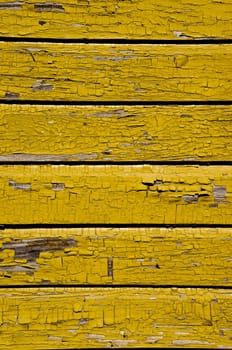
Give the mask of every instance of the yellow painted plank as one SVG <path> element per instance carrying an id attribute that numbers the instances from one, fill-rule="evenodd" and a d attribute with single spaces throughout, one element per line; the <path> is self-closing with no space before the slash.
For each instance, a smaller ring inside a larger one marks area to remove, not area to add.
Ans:
<path id="1" fill-rule="evenodd" d="M 13 99 L 73 101 L 143 101 L 147 100 L 158 101 L 178 101 L 182 100 L 197 101 L 232 100 L 231 80 L 232 76 L 231 64 L 232 56 L 232 46 L 227 44 L 223 45 L 148 45 L 76 44 L 38 43 L 27 43 L 1 42 L 0 47 L 0 98 Z"/>
<path id="2" fill-rule="evenodd" d="M 232 224 L 232 166 L 152 166 L 148 165 L 128 166 L 117 165 L 107 166 L 64 166 L 37 165 L 29 166 L 0 166 L 0 224 L 7 224 L 66 224 L 127 224 L 131 223 L 146 224 Z"/>
<path id="3" fill-rule="evenodd" d="M 126 284 L 196 286 L 231 286 L 232 280 L 231 258 L 232 254 L 232 228 L 178 228 L 172 229 L 160 228 L 69 228 L 67 229 L 9 229 L 0 232 L 0 285 L 61 284 Z"/>
<path id="4" fill-rule="evenodd" d="M 130 289 L 76 288 L 8 289 L 0 290 L 1 339 L 0 348 L 4 350 L 15 348 L 20 350 L 37 349 L 57 349 L 123 347 L 137 348 L 142 347 L 159 348 L 166 347 L 205 348 L 231 348 L 232 324 L 231 318 L 232 308 L 232 295 L 230 290 L 216 289 L 184 288 L 158 289 L 148 288 L 142 289 L 136 288 Z"/>
<path id="5" fill-rule="evenodd" d="M 32 0 L 27 1 L 1 0 L 0 5 L 1 22 L 0 27 L 0 33 L 2 36 L 21 37 L 81 39 L 85 38 L 92 39 L 113 38 L 136 39 L 170 39 L 219 38 L 231 38 L 232 34 L 231 23 L 232 5 L 230 0 L 217 1 L 211 0 L 193 0 L 191 1 L 181 0 L 175 3 L 171 0 L 126 0 L 122 1 L 110 0 L 98 0 L 92 1 L 84 0 L 46 1 Z"/>
<path id="6" fill-rule="evenodd" d="M 85 106 L 7 105 L 1 104 L 0 109 L 0 161 L 118 161 L 230 161 L 232 157 L 231 135 L 232 131 L 232 106 L 226 106 L 144 106 Z"/>

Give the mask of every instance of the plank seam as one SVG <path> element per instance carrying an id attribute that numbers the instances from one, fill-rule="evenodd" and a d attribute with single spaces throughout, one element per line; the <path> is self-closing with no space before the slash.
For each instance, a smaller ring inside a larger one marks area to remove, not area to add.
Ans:
<path id="1" fill-rule="evenodd" d="M 164 166 L 172 166 L 174 167 L 179 165 L 182 166 L 217 166 L 215 165 L 222 166 L 232 166 L 232 161 L 183 161 L 126 161 L 93 161 L 89 160 L 83 161 L 58 161 L 60 160 L 54 161 L 27 161 L 15 160 L 13 161 L 0 161 L 0 165 L 4 166 L 5 165 L 17 166 L 22 165 L 53 165 L 60 166 L 58 165 L 77 166 L 81 166 L 85 165 L 92 166 L 125 166 L 142 165 L 147 166 L 145 165 Z M 15 155 L 18 154 L 19 156 L 19 153 L 14 153 Z"/>
<path id="2" fill-rule="evenodd" d="M 212 289 L 216 290 L 219 289 L 232 290 L 232 285 L 230 286 L 216 285 L 218 286 L 206 285 L 202 286 L 196 285 L 177 285 L 179 284 L 164 285 L 138 284 L 104 284 L 106 285 L 98 284 L 49 284 L 43 283 L 45 284 L 38 284 L 26 285 L 28 284 L 20 285 L 0 285 L 0 289 L 36 289 L 41 288 L 39 289 L 58 288 L 66 288 L 89 289 L 120 289 L 124 288 L 131 289 L 137 288 L 135 289 L 161 289 L 180 288 L 185 289 L 183 288 L 198 289 Z"/>
<path id="3" fill-rule="evenodd" d="M 85 39 L 87 38 L 79 39 L 70 39 L 66 38 L 62 39 L 52 38 L 32 38 L 10 37 L 0 36 L 0 42 L 22 42 L 26 43 L 29 42 L 46 43 L 79 44 L 159 44 L 164 45 L 168 44 L 181 45 L 199 45 L 222 44 L 232 44 L 232 39 L 219 39 L 215 38 L 207 39 L 193 39 L 189 40 L 183 39 L 179 40 L 149 39 L 116 39 L 118 38 L 112 39 Z"/>
<path id="4" fill-rule="evenodd" d="M 53 229 L 62 228 L 66 229 L 73 228 L 168 228 L 172 229 L 179 228 L 232 228 L 232 224 L 100 224 L 102 223 L 96 224 L 0 224 L 0 232 L 9 229 L 39 229 L 48 228 Z"/>
<path id="5" fill-rule="evenodd" d="M 54 350 L 81 350 L 79 349 L 81 348 L 60 348 L 59 346 L 59 349 L 58 348 Z M 153 348 L 141 347 L 140 347 L 136 349 L 143 350 L 150 350 Z M 169 350 L 172 348 L 168 347 L 160 347 L 156 349 L 165 350 Z M 92 348 L 90 349 L 93 350 L 102 350 L 106 348 Z M 183 348 L 178 347 L 172 347 L 173 349 L 180 350 L 184 348 L 182 347 Z M 199 346 L 198 348 L 192 347 L 191 346 L 191 350 L 199 350 Z M 128 348 L 120 347 L 120 350 L 128 350 Z M 88 350 L 91 348 L 82 348 L 80 349 L 83 350 Z M 206 348 L 209 350 L 215 350 L 215 348 Z M 55 349 L 53 348 L 49 349 L 46 350 L 53 350 Z M 228 347 L 227 348 L 228 350 Z"/>
<path id="6" fill-rule="evenodd" d="M 103 101 L 105 100 L 97 101 L 67 101 L 61 100 L 63 101 L 55 100 L 20 100 L 12 98 L 7 99 L 0 99 L 0 104 L 21 105 L 27 105 L 29 106 L 34 105 L 65 106 L 69 105 L 70 106 L 125 106 L 186 106 L 193 106 L 198 105 L 202 106 L 207 105 L 211 106 L 218 105 L 223 106 L 232 105 L 232 100 L 226 100 L 228 101 L 220 100 L 212 100 L 204 101 L 198 100 L 194 101 L 192 100 L 186 101 L 180 100 L 182 101 L 156 101 L 152 100 L 146 101 Z"/>
<path id="7" fill-rule="evenodd" d="M 170 350 L 172 348 L 176 350 L 180 350 L 184 348 L 176 347 L 160 347 L 156 349 L 165 350 Z M 56 350 L 80 350 L 80 348 L 62 348 L 58 347 L 60 348 L 55 349 Z M 136 349 L 143 350 L 150 350 L 153 348 L 144 347 L 140 347 Z M 91 347 L 91 350 L 102 350 L 106 348 L 93 348 Z M 130 348 L 120 347 L 120 350 L 127 350 Z M 199 350 L 199 346 L 198 348 L 192 347 L 191 346 L 191 350 Z M 81 350 L 89 350 L 90 348 L 81 348 Z M 215 350 L 215 348 L 207 348 L 207 350 Z M 50 349 L 46 349 L 49 350 L 54 350 L 54 347 Z M 225 348 L 228 349 L 228 348 L 229 347 Z M 111 347 L 114 348 L 116 347 Z"/>

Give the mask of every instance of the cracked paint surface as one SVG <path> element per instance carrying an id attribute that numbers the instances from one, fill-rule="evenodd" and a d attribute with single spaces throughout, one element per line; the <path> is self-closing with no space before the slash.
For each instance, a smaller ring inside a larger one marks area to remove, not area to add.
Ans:
<path id="1" fill-rule="evenodd" d="M 19 349 L 69 349 L 78 348 L 132 347 L 171 347 L 184 346 L 190 348 L 210 348 L 227 347 L 231 346 L 232 327 L 231 314 L 232 310 L 231 291 L 222 289 L 174 288 L 165 289 L 141 288 L 130 289 L 126 288 L 104 289 L 74 288 L 0 289 L 0 313 L 1 335 L 0 349 L 11 349 L 15 346 Z"/>
<path id="2" fill-rule="evenodd" d="M 39 225 L 49 224 L 48 228 L 0 228 L 0 350 L 43 350 L 102 348 L 232 348 L 232 295 L 231 291 L 232 271 L 232 228 L 218 226 L 232 223 L 232 166 L 187 166 L 187 161 L 231 161 L 231 109 L 229 105 L 193 105 L 194 102 L 232 101 L 231 68 L 232 50 L 229 44 L 216 44 L 215 39 L 230 39 L 232 32 L 231 20 L 232 6 L 231 0 L 180 0 L 174 4 L 172 0 L 122 0 L 0 1 L 0 36 L 4 39 L 0 44 L 0 99 L 5 102 L 0 105 L 0 161 L 15 162 L 19 165 L 0 166 L 0 225 L 30 224 Z M 177 40 L 172 44 L 136 43 L 113 44 L 114 39 L 140 39 Z M 183 165 L 116 165 L 122 162 L 178 161 Z M 108 165 L 61 165 L 65 161 L 92 161 L 113 162 Z M 144 224 L 205 225 L 201 228 L 153 227 Z M 96 106 L 105 101 L 131 102 L 131 106 Z M 93 44 L 75 44 L 62 39 L 91 39 Z M 34 42 L 7 42 L 6 38 L 33 38 Z M 156 102 L 188 102 L 188 106 L 169 105 L 160 106 Z M 57 165 L 29 165 L 36 161 L 43 162 L 57 161 Z M 88 101 L 89 106 L 70 106 L 67 102 L 81 102 Z M 63 106 L 42 105 L 48 101 L 63 101 Z M 109 39 L 112 44 L 93 43 L 95 39 Z M 98 224 L 116 224 L 117 228 L 98 227 Z M 60 43 L 54 41 L 41 43 L 42 39 L 60 39 Z M 74 224 L 87 225 L 92 227 L 70 228 Z M 207 39 L 207 45 L 193 41 L 197 39 Z M 181 44 L 182 39 L 192 41 L 193 45 Z M 143 102 L 154 101 L 154 105 L 142 106 Z M 55 224 L 67 224 L 66 228 L 56 228 Z M 19 105 L 26 100 L 32 104 Z M 125 226 L 140 224 L 139 228 Z"/>
<path id="3" fill-rule="evenodd" d="M 78 166 L 34 165 L 30 166 L 18 165 L 12 166 L 0 166 L 0 224 L 123 224 L 231 224 L 232 199 L 232 170 L 230 166 L 169 166 L 135 165 L 130 166 L 118 165 L 82 165 Z"/>
<path id="4" fill-rule="evenodd" d="M 7 229 L 0 232 L 0 286 L 8 285 L 53 284 L 120 284 L 167 285 L 171 284 L 201 286 L 230 286 L 232 281 L 232 249 L 231 245 L 232 237 L 232 228 L 177 228 L 173 229 L 159 228 L 80 228 L 54 229 Z"/>
<path id="5" fill-rule="evenodd" d="M 56 1 L 40 1 L 36 0 L 22 1 L 0 1 L 1 18 L 0 31 L 2 36 L 18 37 L 49 38 L 66 38 L 79 39 L 83 38 L 94 39 L 104 38 L 109 39 L 115 39 L 119 38 L 128 39 L 173 39 L 177 40 L 186 39 L 218 39 L 222 38 L 226 39 L 230 38 L 232 33 L 231 24 L 232 5 L 230 0 L 217 1 L 209 0 L 193 0 L 189 1 L 181 0 L 176 2 L 174 7 L 172 0 L 155 1 L 145 0 L 110 0 L 106 1 L 102 0 L 88 1 L 90 0 L 84 0 L 76 2 L 74 0 Z"/>
<path id="6" fill-rule="evenodd" d="M 29 43 L 1 42 L 0 47 L 0 58 L 2 63 L 0 69 L 0 99 L 12 100 L 15 95 L 17 100 L 84 101 L 136 101 L 213 101 L 218 100 L 225 101 L 232 100 L 231 84 L 232 74 L 231 69 L 232 49 L 230 44 L 212 45 L 158 45 L 132 44 L 128 45 L 116 44 L 85 44 Z"/>
<path id="7" fill-rule="evenodd" d="M 231 142 L 232 126 L 232 106 L 174 106 L 87 106 L 17 105 L 6 105 L 0 104 L 0 161 L 12 161 L 16 162 L 25 161 L 83 161 L 87 162 L 96 161 L 190 161 L 230 161 L 232 157 L 232 146 Z"/>

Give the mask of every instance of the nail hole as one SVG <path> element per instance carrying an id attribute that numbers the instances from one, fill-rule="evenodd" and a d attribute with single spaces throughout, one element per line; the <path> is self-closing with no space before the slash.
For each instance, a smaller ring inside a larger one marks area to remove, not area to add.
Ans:
<path id="1" fill-rule="evenodd" d="M 42 26 L 46 24 L 46 21 L 40 20 L 38 23 Z"/>

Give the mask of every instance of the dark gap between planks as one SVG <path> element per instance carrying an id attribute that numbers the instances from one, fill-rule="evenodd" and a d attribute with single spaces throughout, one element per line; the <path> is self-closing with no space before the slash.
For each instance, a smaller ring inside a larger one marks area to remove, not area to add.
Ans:
<path id="1" fill-rule="evenodd" d="M 53 229 L 62 228 L 66 229 L 73 228 L 167 228 L 171 229 L 180 228 L 232 228 L 232 224 L 129 224 L 100 224 L 102 223 L 96 224 L 59 224 L 0 224 L 0 232 L 9 229 L 39 229 L 48 228 Z"/>
<path id="2" fill-rule="evenodd" d="M 20 161 L 15 160 L 13 161 L 0 161 L 0 166 L 9 165 L 13 166 L 26 165 L 54 165 L 58 166 L 62 165 L 73 166 L 84 166 L 82 165 L 91 166 L 128 166 L 139 165 L 170 166 L 174 166 L 172 167 L 179 166 L 217 166 L 215 165 L 222 166 L 232 166 L 232 161 L 174 161 L 112 161 L 71 161 L 45 161 L 41 160 L 37 161 Z M 24 153 L 25 157 L 28 155 Z M 14 155 L 18 155 L 15 152 Z M 40 155 L 43 156 L 43 154 Z"/>
<path id="3" fill-rule="evenodd" d="M 176 40 L 168 40 L 162 39 L 164 40 L 150 39 L 116 39 L 118 38 L 112 39 L 89 39 L 85 38 L 79 39 L 69 39 L 65 38 L 61 39 L 53 38 L 38 38 L 16 37 L 10 37 L 0 36 L 0 41 L 11 42 L 25 42 L 48 43 L 54 43 L 87 44 L 164 44 L 187 45 L 185 44 L 192 45 L 200 45 L 205 44 L 203 45 L 218 44 L 232 44 L 232 39 L 228 39 L 208 38 L 191 39 L 191 40 L 186 39 Z"/>
<path id="4" fill-rule="evenodd" d="M 132 284 L 104 284 L 106 285 L 98 284 L 54 284 L 42 283 L 44 284 L 20 285 L 0 285 L 0 290 L 3 289 L 38 289 L 45 288 L 43 289 L 65 288 L 88 289 L 120 289 L 125 288 L 132 289 L 136 288 L 137 289 L 145 289 L 149 288 L 156 289 L 163 289 L 178 288 L 185 289 L 183 288 L 198 289 L 212 289 L 216 290 L 219 289 L 223 289 L 232 290 L 232 285 L 230 286 L 215 286 L 207 285 L 203 286 L 195 285 L 177 285 L 179 284 L 171 285 L 160 285 Z"/>
<path id="5" fill-rule="evenodd" d="M 0 99 L 0 104 L 28 105 L 37 105 L 64 106 L 68 105 L 73 106 L 164 106 L 168 105 L 175 106 L 188 105 L 192 106 L 197 105 L 222 105 L 220 106 L 228 105 L 232 105 L 232 100 L 224 101 L 215 100 L 205 101 L 165 101 L 107 101 L 75 101 L 53 100 L 20 100 L 11 98 L 5 99 Z"/>

